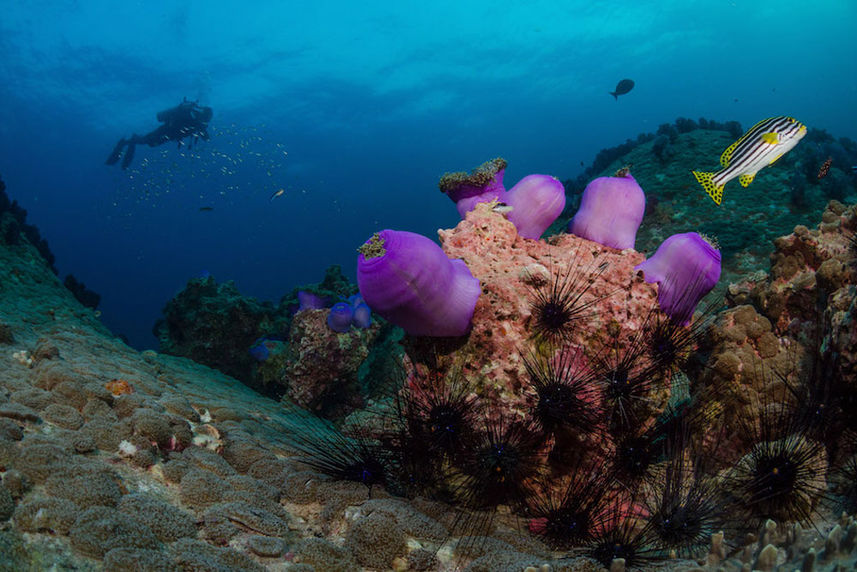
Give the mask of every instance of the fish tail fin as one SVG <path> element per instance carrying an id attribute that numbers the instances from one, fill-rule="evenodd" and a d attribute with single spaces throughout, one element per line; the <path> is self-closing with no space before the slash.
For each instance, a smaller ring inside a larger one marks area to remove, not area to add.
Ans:
<path id="1" fill-rule="evenodd" d="M 614 99 L 618 101 L 618 94 L 615 92 L 607 92 L 614 97 Z"/>
<path id="2" fill-rule="evenodd" d="M 721 204 L 725 184 L 719 185 L 716 184 L 713 179 L 715 173 L 711 172 L 704 172 L 694 171 L 692 172 L 696 179 L 707 193 L 717 205 Z"/>

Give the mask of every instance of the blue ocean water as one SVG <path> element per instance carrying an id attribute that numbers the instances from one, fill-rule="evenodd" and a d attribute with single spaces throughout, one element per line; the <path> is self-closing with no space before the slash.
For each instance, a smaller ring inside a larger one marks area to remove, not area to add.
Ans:
<path id="1" fill-rule="evenodd" d="M 437 179 L 446 171 L 467 170 L 496 155 L 510 161 L 505 180 L 512 183 L 528 173 L 547 173 L 563 179 L 576 176 L 598 151 L 683 116 L 739 121 L 746 127 L 767 116 L 786 114 L 838 136 L 857 138 L 857 3 L 846 0 L 804 1 L 428 2 L 161 2 L 54 1 L 6 2 L 0 20 L 0 176 L 51 245 L 61 276 L 69 272 L 102 295 L 102 320 L 138 348 L 156 347 L 151 328 L 165 302 L 191 278 L 207 271 L 219 280 L 235 280 L 242 293 L 275 301 L 296 285 L 320 280 L 327 265 L 340 264 L 353 279 L 357 246 L 382 227 L 435 235 L 435 229 L 454 226 L 458 219 L 453 203 L 437 191 Z M 157 111 L 176 105 L 184 96 L 214 108 L 210 140 L 190 149 L 169 143 L 158 148 L 138 147 L 134 163 L 126 170 L 103 164 L 118 138 L 155 129 Z M 608 94 L 626 76 L 637 83 L 632 92 L 616 100 Z"/>

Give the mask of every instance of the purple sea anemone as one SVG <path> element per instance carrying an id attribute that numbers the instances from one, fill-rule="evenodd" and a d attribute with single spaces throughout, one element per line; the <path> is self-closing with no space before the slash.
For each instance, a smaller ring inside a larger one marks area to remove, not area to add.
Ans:
<path id="1" fill-rule="evenodd" d="M 371 316 L 371 311 L 368 305 L 361 301 L 360 303 L 354 306 L 353 312 L 352 323 L 355 327 L 365 329 L 370 327 L 372 323 Z"/>
<path id="2" fill-rule="evenodd" d="M 328 314 L 327 323 L 330 329 L 339 333 L 344 333 L 349 331 L 351 326 L 361 329 L 365 329 L 370 327 L 372 322 L 371 317 L 371 308 L 365 303 L 360 293 L 347 297 L 347 301 L 337 303 L 332 306 Z"/>
<path id="3" fill-rule="evenodd" d="M 538 240 L 542 234 L 556 219 L 562 212 L 565 206 L 565 192 L 562 183 L 556 178 L 546 175 L 533 174 L 525 177 L 507 192 L 505 201 L 513 210 L 506 216 L 516 227 L 519 235 L 524 238 Z"/>
<path id="4" fill-rule="evenodd" d="M 258 340 L 254 344 L 249 350 L 249 352 L 254 359 L 259 362 L 263 362 L 267 360 L 270 356 L 270 352 L 269 348 L 265 345 L 264 341 L 260 342 Z"/>
<path id="5" fill-rule="evenodd" d="M 658 282 L 658 300 L 661 310 L 678 323 L 685 325 L 689 323 L 699 302 L 718 282 L 721 271 L 721 253 L 710 242 L 695 232 L 689 232 L 668 237 L 651 257 L 635 267 L 635 270 L 642 270 L 647 283 Z"/>
<path id="6" fill-rule="evenodd" d="M 463 172 L 447 173 L 440 179 L 439 186 L 441 191 L 449 196 L 455 203 L 461 219 L 479 203 L 495 200 L 505 202 L 506 191 L 502 181 L 507 163 L 503 158 L 497 158 L 484 163 L 469 173 Z"/>
<path id="7" fill-rule="evenodd" d="M 304 291 L 298 291 L 297 296 L 299 304 L 298 312 L 310 309 L 321 309 L 327 307 L 322 297 L 310 292 Z"/>
<path id="8" fill-rule="evenodd" d="M 584 190 L 580 207 L 568 226 L 568 232 L 606 246 L 618 249 L 634 248 L 636 233 L 645 213 L 645 195 L 642 189 L 626 169 L 622 169 L 616 176 L 598 178 L 590 182 Z"/>
<path id="9" fill-rule="evenodd" d="M 403 231 L 383 230 L 372 237 L 358 249 L 357 281 L 361 295 L 370 308 L 389 321 L 401 327 L 409 334 L 420 336 L 461 336 L 468 332 L 480 290 L 479 280 L 474 278 L 463 260 L 450 260 L 438 245 L 422 235 Z"/>
<path id="10" fill-rule="evenodd" d="M 348 301 L 353 310 L 352 323 L 355 327 L 363 329 L 369 328 L 372 322 L 371 317 L 371 310 L 365 302 L 360 294 L 356 294 L 349 297 Z"/>
<path id="11" fill-rule="evenodd" d="M 341 333 L 349 331 L 354 313 L 352 306 L 348 303 L 344 302 L 340 302 L 333 305 L 328 315 L 327 321 L 328 327 L 334 331 Z"/>

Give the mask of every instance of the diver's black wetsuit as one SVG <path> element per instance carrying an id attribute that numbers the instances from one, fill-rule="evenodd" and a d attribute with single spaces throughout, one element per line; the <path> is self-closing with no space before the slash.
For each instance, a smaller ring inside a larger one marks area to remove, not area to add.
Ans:
<path id="1" fill-rule="evenodd" d="M 121 138 L 106 161 L 109 166 L 117 163 L 123 150 L 127 147 L 122 162 L 122 169 L 127 168 L 133 160 L 136 144 L 142 143 L 152 147 L 158 146 L 169 141 L 177 141 L 180 146 L 183 139 L 190 138 L 189 147 L 200 138 L 205 140 L 209 139 L 207 127 L 213 115 L 212 107 L 200 106 L 195 102 L 191 102 L 184 99 L 182 103 L 175 107 L 157 113 L 157 120 L 163 124 L 148 134 L 142 136 L 135 134 L 128 139 Z"/>

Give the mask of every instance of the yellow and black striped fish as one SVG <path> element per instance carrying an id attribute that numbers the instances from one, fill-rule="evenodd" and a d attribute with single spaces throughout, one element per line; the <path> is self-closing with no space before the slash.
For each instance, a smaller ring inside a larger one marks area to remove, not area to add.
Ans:
<path id="1" fill-rule="evenodd" d="M 722 200 L 724 185 L 737 176 L 742 187 L 747 187 L 753 180 L 758 171 L 774 162 L 795 146 L 806 133 L 806 126 L 792 117 L 780 116 L 761 120 L 724 151 L 720 158 L 722 169 L 716 172 L 708 172 L 692 171 L 695 177 L 718 206 Z"/>

